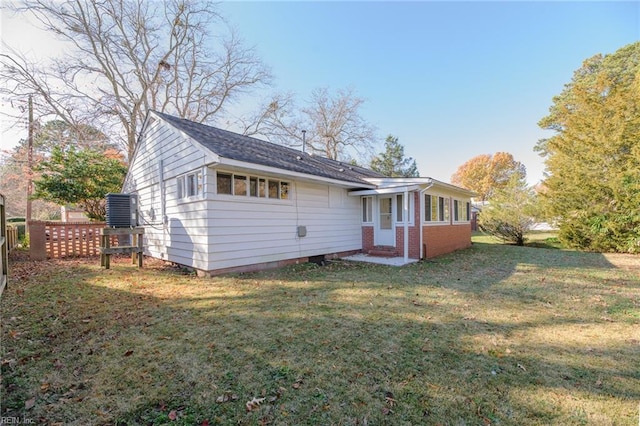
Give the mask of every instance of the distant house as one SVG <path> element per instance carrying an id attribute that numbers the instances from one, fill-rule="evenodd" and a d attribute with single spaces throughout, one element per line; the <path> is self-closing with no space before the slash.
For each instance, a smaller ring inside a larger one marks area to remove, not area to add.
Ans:
<path id="1" fill-rule="evenodd" d="M 65 205 L 67 206 L 61 206 L 61 220 L 64 222 L 88 222 L 91 220 L 87 216 L 84 210 L 76 207 Z"/>
<path id="2" fill-rule="evenodd" d="M 474 193 L 431 178 L 389 178 L 369 170 L 161 113 L 150 111 L 145 122 L 122 191 L 138 194 L 141 225 L 145 227 L 145 254 L 193 268 L 204 275 L 264 269 L 317 258 L 345 256 L 360 253 L 418 259 L 432 257 L 470 246 L 470 198 Z"/>

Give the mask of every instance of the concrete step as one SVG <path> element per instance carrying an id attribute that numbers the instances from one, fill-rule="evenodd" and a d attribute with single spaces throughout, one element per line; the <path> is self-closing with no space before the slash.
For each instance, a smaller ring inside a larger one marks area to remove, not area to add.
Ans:
<path id="1" fill-rule="evenodd" d="M 372 249 L 368 251 L 368 254 L 372 256 L 385 257 L 393 257 L 397 256 L 396 248 L 391 246 L 377 246 Z"/>

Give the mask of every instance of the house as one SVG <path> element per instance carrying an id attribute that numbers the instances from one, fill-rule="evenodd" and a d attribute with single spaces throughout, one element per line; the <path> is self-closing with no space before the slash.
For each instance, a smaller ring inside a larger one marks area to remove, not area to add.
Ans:
<path id="1" fill-rule="evenodd" d="M 265 269 L 303 261 L 346 256 L 357 253 L 367 253 L 416 259 L 435 256 L 470 246 L 470 191 L 430 178 L 388 178 L 370 170 L 157 112 L 150 112 L 145 120 L 122 191 L 138 195 L 140 225 L 145 227 L 145 254 L 196 269 L 202 275 Z"/>
<path id="2" fill-rule="evenodd" d="M 61 218 L 62 222 L 89 222 L 90 220 L 83 209 L 78 208 L 73 206 L 65 205 L 61 207 Z"/>

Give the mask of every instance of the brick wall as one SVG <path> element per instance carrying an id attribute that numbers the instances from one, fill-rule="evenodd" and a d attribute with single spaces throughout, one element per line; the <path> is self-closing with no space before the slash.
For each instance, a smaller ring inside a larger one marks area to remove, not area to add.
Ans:
<path id="1" fill-rule="evenodd" d="M 362 251 L 365 253 L 374 248 L 374 226 L 362 226 Z"/>
<path id="2" fill-rule="evenodd" d="M 469 223 L 456 225 L 428 226 L 423 226 L 424 237 L 423 242 L 426 247 L 426 258 L 430 258 L 471 246 L 471 228 Z"/>

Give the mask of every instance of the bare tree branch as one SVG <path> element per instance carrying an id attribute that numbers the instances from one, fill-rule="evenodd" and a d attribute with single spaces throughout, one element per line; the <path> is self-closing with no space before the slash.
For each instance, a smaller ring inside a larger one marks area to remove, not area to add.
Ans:
<path id="1" fill-rule="evenodd" d="M 0 56 L 0 78 L 7 83 L 1 90 L 2 95 L 9 99 L 32 94 L 48 107 L 41 113 L 54 115 L 68 123 L 88 123 L 109 133 L 119 128 L 122 145 L 131 157 L 140 126 L 148 110 L 153 109 L 201 122 L 211 122 L 225 112 L 226 107 L 239 96 L 270 82 L 271 74 L 251 48 L 247 48 L 232 31 L 226 38 L 209 32 L 221 27 L 222 20 L 214 5 L 205 1 L 169 0 L 165 2 L 150 2 L 143 0 L 25 0 L 23 5 L 14 8 L 15 12 L 29 14 L 45 29 L 67 43 L 71 50 L 46 68 L 37 66 L 25 56 L 3 45 L 8 53 Z"/>

